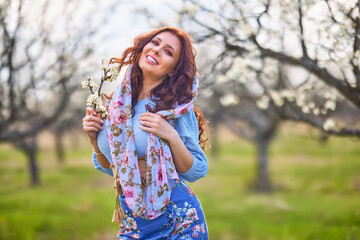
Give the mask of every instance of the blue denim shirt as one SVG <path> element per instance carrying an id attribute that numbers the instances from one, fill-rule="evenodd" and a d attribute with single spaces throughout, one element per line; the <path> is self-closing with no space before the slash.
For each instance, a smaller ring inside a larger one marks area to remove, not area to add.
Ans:
<path id="1" fill-rule="evenodd" d="M 179 173 L 179 177 L 184 180 L 191 182 L 195 181 L 206 175 L 208 170 L 208 163 L 205 154 L 199 145 L 198 124 L 194 111 L 192 110 L 183 116 L 177 119 L 174 127 L 187 148 L 193 154 L 193 163 L 190 169 L 185 173 Z M 144 157 L 146 152 L 147 144 L 147 133 L 139 128 L 140 125 L 139 120 L 140 114 L 146 112 L 146 105 L 151 103 L 150 99 L 145 99 L 138 102 L 135 106 L 135 114 L 132 120 L 135 142 L 135 146 L 138 157 Z M 106 128 L 104 127 L 99 133 L 97 139 L 98 147 L 112 165 L 113 162 L 111 156 L 110 147 L 108 141 Z M 113 175 L 111 168 L 103 168 L 97 161 L 95 153 L 92 154 L 92 159 L 96 169 L 111 176 Z"/>

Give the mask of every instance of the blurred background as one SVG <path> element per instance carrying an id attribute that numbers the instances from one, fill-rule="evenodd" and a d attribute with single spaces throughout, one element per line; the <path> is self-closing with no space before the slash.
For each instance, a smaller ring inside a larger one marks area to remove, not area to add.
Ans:
<path id="1" fill-rule="evenodd" d="M 118 227 L 111 219 L 114 206 L 112 178 L 95 170 L 91 160 L 91 147 L 82 129 L 81 121 L 85 114 L 86 101 L 89 91 L 81 88 L 81 82 L 89 76 L 100 81 L 101 60 L 121 56 L 123 50 L 131 45 L 135 36 L 161 26 L 179 26 L 190 35 L 197 50 L 197 64 L 203 75 L 197 105 L 204 113 L 210 124 L 208 151 L 209 171 L 206 177 L 190 185 L 198 195 L 205 212 L 211 239 L 287 240 L 320 239 L 356 240 L 360 238 L 360 30 L 360 1 L 354 0 L 202 0 L 154 1 L 138 0 L 71 0 L 0 0 L 0 208 L 0 239 L 115 239 Z M 104 86 L 109 93 L 119 82 Z"/>

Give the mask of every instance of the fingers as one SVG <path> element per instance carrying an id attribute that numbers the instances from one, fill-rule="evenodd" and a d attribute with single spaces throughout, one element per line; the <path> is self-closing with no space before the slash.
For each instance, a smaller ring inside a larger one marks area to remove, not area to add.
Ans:
<path id="1" fill-rule="evenodd" d="M 140 114 L 141 117 L 145 117 L 156 118 L 161 118 L 161 116 L 157 114 L 149 112 L 144 113 Z"/>
<path id="2" fill-rule="evenodd" d="M 100 117 L 92 115 L 88 115 L 84 117 L 82 121 L 84 122 L 82 123 L 87 122 L 95 122 L 101 125 L 105 122 L 100 118 Z"/>
<path id="3" fill-rule="evenodd" d="M 140 116 L 139 120 L 146 121 L 155 122 L 153 123 L 158 123 L 162 120 L 164 119 L 159 115 L 152 113 L 148 112 L 146 113 L 140 114 Z"/>
<path id="4" fill-rule="evenodd" d="M 159 129 L 161 127 L 162 121 L 163 120 L 159 115 L 155 114 L 141 114 L 139 120 L 140 124 L 149 128 Z"/>
<path id="5" fill-rule="evenodd" d="M 146 119 L 140 120 L 139 118 L 139 121 L 141 125 L 149 127 L 154 128 L 158 126 L 158 123 L 155 123 L 150 121 Z"/>
<path id="6" fill-rule="evenodd" d="M 101 118 L 96 115 L 96 111 L 92 108 L 88 107 L 86 109 L 86 115 L 82 120 L 83 129 L 89 136 L 93 136 L 94 134 L 93 135 L 94 131 L 96 133 L 100 131 L 104 122 Z"/>
<path id="7" fill-rule="evenodd" d="M 91 107 L 87 107 L 86 110 L 86 115 L 83 119 L 83 122 L 87 122 L 92 121 L 96 122 L 100 124 L 103 124 L 104 121 L 99 117 L 97 115 L 96 111 L 92 108 Z"/>
<path id="8" fill-rule="evenodd" d="M 99 122 L 93 121 L 83 121 L 83 128 L 84 132 L 86 132 L 88 134 L 92 132 L 99 132 L 102 128 L 101 124 L 97 123 Z"/>
<path id="9" fill-rule="evenodd" d="M 139 128 L 147 132 L 154 133 L 155 135 L 156 131 L 154 128 L 153 128 L 140 125 L 139 127 L 141 127 Z"/>
<path id="10" fill-rule="evenodd" d="M 94 115 L 95 116 L 96 115 L 96 111 L 92 108 L 91 107 L 87 107 L 86 110 L 86 115 Z"/>
<path id="11" fill-rule="evenodd" d="M 100 131 L 100 127 L 96 126 L 84 126 L 84 128 L 83 128 L 85 132 L 99 132 Z"/>
<path id="12" fill-rule="evenodd" d="M 148 132 L 155 133 L 157 133 L 156 132 L 160 125 L 160 116 L 156 114 L 148 112 L 140 114 L 139 121 L 141 125 L 140 124 L 140 129 L 141 129 Z"/>
<path id="13" fill-rule="evenodd" d="M 166 139 L 164 133 L 160 131 L 158 130 L 160 129 L 144 126 L 140 125 L 139 127 L 144 131 L 155 134 L 156 135 L 162 138 Z"/>
<path id="14" fill-rule="evenodd" d="M 95 128 L 99 130 L 103 129 L 102 128 L 102 125 L 94 121 L 84 121 L 83 124 L 83 128 L 93 128 L 91 129 Z"/>
<path id="15" fill-rule="evenodd" d="M 140 116 L 139 119 L 141 121 L 155 122 L 153 123 L 157 122 L 160 122 L 161 119 L 148 116 Z"/>

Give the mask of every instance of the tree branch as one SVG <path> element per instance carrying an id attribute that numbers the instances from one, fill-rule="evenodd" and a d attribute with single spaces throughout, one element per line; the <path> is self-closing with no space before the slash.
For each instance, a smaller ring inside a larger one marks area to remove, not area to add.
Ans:
<path id="1" fill-rule="evenodd" d="M 305 59 L 292 57 L 280 52 L 277 52 L 267 48 L 263 48 L 257 41 L 255 37 L 252 37 L 252 40 L 256 45 L 260 51 L 263 57 L 268 57 L 276 59 L 282 62 L 294 65 L 303 67 L 317 76 L 326 84 L 335 88 L 347 99 L 353 103 L 360 109 L 360 97 L 359 99 L 360 92 L 360 88 L 353 88 L 343 81 L 330 74 L 326 68 L 322 68 L 313 60 L 309 58 Z M 236 45 L 232 47 L 236 49 Z"/>
<path id="2" fill-rule="evenodd" d="M 303 56 L 304 59 L 309 58 L 308 55 L 304 37 L 303 17 L 302 8 L 302 4 L 301 0 L 298 0 L 298 10 L 299 18 L 300 34 L 300 39 L 301 45 Z"/>

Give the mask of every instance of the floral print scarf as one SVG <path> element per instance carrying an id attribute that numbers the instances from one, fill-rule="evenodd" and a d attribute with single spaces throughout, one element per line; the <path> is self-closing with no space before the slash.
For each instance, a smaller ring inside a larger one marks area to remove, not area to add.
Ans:
<path id="1" fill-rule="evenodd" d="M 175 167 L 168 142 L 151 133 L 147 133 L 147 151 L 145 155 L 145 159 L 147 164 L 146 170 L 145 183 L 142 183 L 135 146 L 132 123 L 132 106 L 131 83 L 130 79 L 132 66 L 130 64 L 121 83 L 117 88 L 109 105 L 108 110 L 109 114 L 105 122 L 112 158 L 117 172 L 120 177 L 119 181 L 124 194 L 126 203 L 136 216 L 146 219 L 153 219 L 159 216 L 164 212 L 169 201 L 172 190 L 179 182 L 179 177 Z M 192 108 L 198 92 L 198 80 L 196 76 L 193 81 L 193 97 L 191 101 L 168 110 L 163 110 L 156 113 L 169 121 L 169 123 L 174 125 L 175 119 L 185 114 Z"/>

